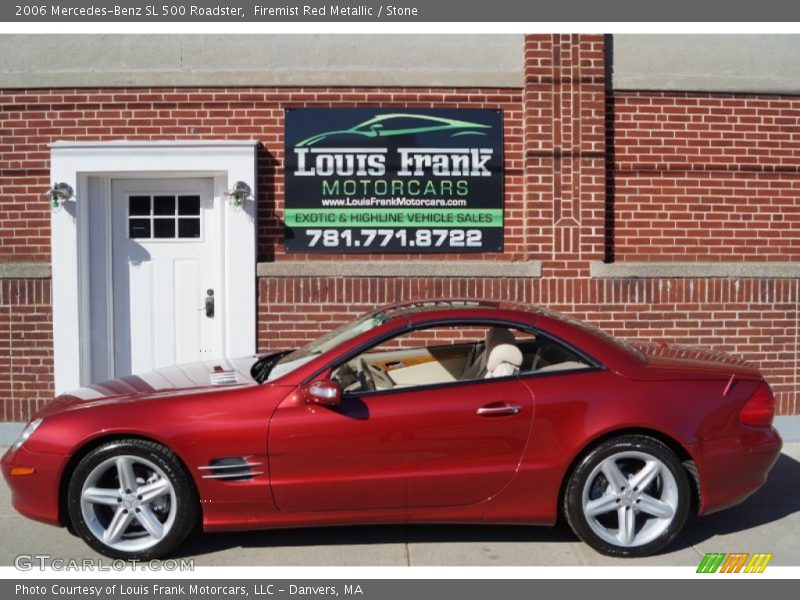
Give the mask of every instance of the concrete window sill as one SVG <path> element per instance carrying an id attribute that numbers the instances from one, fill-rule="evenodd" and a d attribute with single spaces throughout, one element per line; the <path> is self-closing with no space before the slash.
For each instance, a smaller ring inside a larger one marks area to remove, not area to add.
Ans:
<path id="1" fill-rule="evenodd" d="M 262 262 L 257 264 L 257 276 L 262 277 L 439 277 L 494 278 L 541 278 L 541 261 L 512 262 L 492 261 L 374 261 L 354 260 L 345 262 L 335 261 L 285 261 L 270 263 Z"/>
<path id="2" fill-rule="evenodd" d="M 739 262 L 735 263 L 725 262 L 630 262 L 604 263 L 600 261 L 590 261 L 590 275 L 595 278 L 800 278 L 800 262 Z"/>

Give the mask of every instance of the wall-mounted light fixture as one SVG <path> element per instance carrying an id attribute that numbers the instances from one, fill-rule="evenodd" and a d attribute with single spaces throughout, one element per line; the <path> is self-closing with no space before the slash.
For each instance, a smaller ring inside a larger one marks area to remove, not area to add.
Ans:
<path id="1" fill-rule="evenodd" d="M 226 192 L 226 195 L 230 198 L 230 202 L 233 207 L 238 208 L 243 205 L 244 201 L 252 197 L 252 189 L 248 184 L 242 181 L 237 181 L 231 189 Z"/>
<path id="2" fill-rule="evenodd" d="M 54 210 L 58 209 L 64 202 L 74 198 L 74 190 L 68 183 L 60 182 L 54 182 L 52 187 L 44 195 L 50 197 L 51 208 Z"/>

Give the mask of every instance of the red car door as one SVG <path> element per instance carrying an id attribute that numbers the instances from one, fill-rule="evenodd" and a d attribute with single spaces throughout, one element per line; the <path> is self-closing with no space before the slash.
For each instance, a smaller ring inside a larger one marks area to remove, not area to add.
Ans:
<path id="1" fill-rule="evenodd" d="M 466 505 L 482 501 L 498 493 L 514 476 L 528 439 L 533 411 L 533 398 L 527 387 L 514 377 L 345 395 L 337 408 L 306 405 L 293 397 L 287 398 L 275 413 L 271 422 L 268 442 L 272 489 L 277 505 L 283 511 L 309 511 L 402 508 Z"/>

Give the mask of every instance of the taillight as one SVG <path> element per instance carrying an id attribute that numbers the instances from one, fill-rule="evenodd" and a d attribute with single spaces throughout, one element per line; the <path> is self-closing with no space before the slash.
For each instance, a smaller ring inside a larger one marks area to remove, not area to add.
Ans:
<path id="1" fill-rule="evenodd" d="M 776 402 L 771 389 L 768 384 L 762 383 L 757 388 L 753 394 L 747 401 L 740 412 L 740 422 L 745 425 L 759 427 L 766 427 L 771 426 L 775 415 L 776 407 Z"/>

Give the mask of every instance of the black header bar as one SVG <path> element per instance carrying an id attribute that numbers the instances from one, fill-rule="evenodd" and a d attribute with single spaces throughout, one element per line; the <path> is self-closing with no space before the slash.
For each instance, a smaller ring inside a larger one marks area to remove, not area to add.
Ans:
<path id="1" fill-rule="evenodd" d="M 582 0 L 404 0 L 382 1 L 378 0 L 338 1 L 305 0 L 301 2 L 285 0 L 131 0 L 13 0 L 0 4 L 0 21 L 13 22 L 263 22 L 333 23 L 354 22 L 682 22 L 800 22 L 800 4 L 781 0 L 732 0 L 714 2 L 707 0 Z"/>

